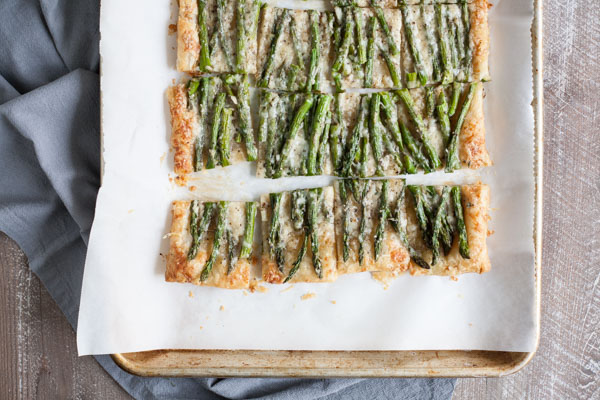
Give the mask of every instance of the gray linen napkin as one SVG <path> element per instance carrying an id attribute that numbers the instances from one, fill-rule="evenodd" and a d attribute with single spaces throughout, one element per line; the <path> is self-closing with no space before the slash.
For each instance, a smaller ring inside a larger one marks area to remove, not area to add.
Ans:
<path id="1" fill-rule="evenodd" d="M 84 261 L 99 183 L 99 129 L 98 24 L 99 6 L 97 1 L 85 0 L 3 0 L 0 4 L 0 229 L 14 239 L 27 254 L 31 269 L 38 275 L 71 324 L 76 329 Z M 109 356 L 97 356 L 97 360 L 124 389 L 137 399 L 318 399 L 446 399 L 451 397 L 455 381 L 450 379 L 288 379 L 142 378 L 131 375 L 118 368 Z"/>

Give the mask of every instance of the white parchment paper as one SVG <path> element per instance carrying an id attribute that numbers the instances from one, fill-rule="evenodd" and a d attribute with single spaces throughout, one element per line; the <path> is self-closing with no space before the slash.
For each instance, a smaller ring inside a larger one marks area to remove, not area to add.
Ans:
<path id="1" fill-rule="evenodd" d="M 487 144 L 495 165 L 474 175 L 457 174 L 452 178 L 460 182 L 481 179 L 492 186 L 492 206 L 490 228 L 494 233 L 488 240 L 493 271 L 483 275 L 464 275 L 453 281 L 445 277 L 400 277 L 386 289 L 367 274 L 342 276 L 333 284 L 264 285 L 268 291 L 251 293 L 164 282 L 165 256 L 168 250 L 167 232 L 170 226 L 170 204 L 174 199 L 190 198 L 191 192 L 171 184 L 172 154 L 169 149 L 169 113 L 164 90 L 180 77 L 175 71 L 175 36 L 168 34 L 168 25 L 176 22 L 176 6 L 161 0 L 103 0 L 101 13 L 102 113 L 104 173 L 88 249 L 79 317 L 77 341 L 80 355 L 138 351 L 165 348 L 210 349 L 414 350 L 435 349 L 465 349 L 529 351 L 536 349 L 536 320 L 533 233 L 533 204 L 534 200 L 532 82 L 530 26 L 533 14 L 532 0 L 497 0 L 490 11 L 492 81 L 486 84 L 486 112 Z M 330 178 L 295 178 L 273 181 L 254 179 L 255 167 L 248 163 L 227 170 L 217 169 L 199 175 L 196 193 L 202 199 L 248 200 L 266 192 L 328 183 Z M 434 175 L 410 177 L 413 182 L 449 180 L 447 176 Z M 301 296 L 311 291 L 316 296 L 302 301 Z"/>

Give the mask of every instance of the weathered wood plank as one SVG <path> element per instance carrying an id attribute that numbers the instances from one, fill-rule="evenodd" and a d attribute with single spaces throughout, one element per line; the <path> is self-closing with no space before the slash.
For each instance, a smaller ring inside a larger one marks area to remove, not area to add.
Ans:
<path id="1" fill-rule="evenodd" d="M 600 104 L 598 97 L 600 90 L 600 24 L 600 3 L 596 0 L 545 0 L 544 5 L 545 140 L 544 227 L 542 281 L 542 332 L 539 350 L 530 365 L 515 375 L 499 379 L 463 379 L 458 382 L 454 395 L 455 399 L 600 399 L 600 138 Z"/>
<path id="2" fill-rule="evenodd" d="M 129 395 L 102 369 L 92 357 L 78 357 L 74 332 L 57 306 L 37 277 L 30 272 L 26 257 L 16 244 L 4 234 L 0 233 L 0 355 L 0 398 L 19 399 L 49 398 L 54 399 L 130 399 Z"/>

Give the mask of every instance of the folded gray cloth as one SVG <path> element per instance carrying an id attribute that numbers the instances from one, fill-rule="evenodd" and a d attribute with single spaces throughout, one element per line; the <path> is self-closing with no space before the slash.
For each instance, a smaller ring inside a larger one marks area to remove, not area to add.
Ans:
<path id="1" fill-rule="evenodd" d="M 72 1 L 60 0 L 5 0 L 0 3 L 0 229 L 14 239 L 27 254 L 31 268 L 39 277 L 75 329 L 76 325 L 86 249 L 99 183 L 99 151 L 98 2 L 87 0 Z M 109 356 L 100 356 L 96 359 L 124 389 L 137 399 L 338 399 L 448 399 L 452 394 L 455 380 L 447 379 L 288 379 L 142 378 L 131 375 L 118 368 Z"/>

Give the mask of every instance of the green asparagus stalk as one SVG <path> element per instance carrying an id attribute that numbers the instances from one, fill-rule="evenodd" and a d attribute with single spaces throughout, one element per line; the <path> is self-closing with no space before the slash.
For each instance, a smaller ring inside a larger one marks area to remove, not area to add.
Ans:
<path id="1" fill-rule="evenodd" d="M 268 123 L 266 144 L 265 157 L 265 169 L 267 178 L 272 178 L 277 167 L 277 163 L 275 159 L 276 155 L 278 128 L 278 124 L 277 111 L 280 107 L 281 101 L 281 97 L 273 97 L 273 101 L 268 111 Z"/>
<path id="2" fill-rule="evenodd" d="M 275 56 L 282 32 L 284 27 L 289 24 L 290 17 L 289 10 L 284 9 L 281 15 L 275 23 L 274 22 L 272 37 L 267 57 L 260 80 L 257 86 L 265 88 L 268 87 L 273 72 Z"/>
<path id="3" fill-rule="evenodd" d="M 257 161 L 258 152 L 254 140 L 254 135 L 252 130 L 251 121 L 252 120 L 250 106 L 250 94 L 248 77 L 245 73 L 242 77 L 238 87 L 238 106 L 240 121 L 239 128 L 245 143 L 247 156 L 247 161 Z"/>
<path id="4" fill-rule="evenodd" d="M 313 265 L 315 272 L 321 280 L 323 276 L 322 265 L 319 250 L 318 214 L 321 207 L 321 201 L 322 189 L 309 189 L 308 208 L 308 224 L 310 233 L 312 257 Z"/>
<path id="5" fill-rule="evenodd" d="M 320 66 L 319 66 L 321 54 L 320 49 L 319 13 L 319 12 L 311 9 L 310 13 L 311 25 L 311 55 L 310 59 L 309 70 L 306 87 L 306 91 L 310 92 L 314 90 L 319 90 L 319 72 Z"/>
<path id="6" fill-rule="evenodd" d="M 217 224 L 215 233 L 213 241 L 213 245 L 210 256 L 204 267 L 200 277 L 200 280 L 203 282 L 207 280 L 212 270 L 214 264 L 220 252 L 221 243 L 223 239 L 227 225 L 227 216 L 228 202 L 220 201 L 218 207 L 218 211 Z"/>
<path id="7" fill-rule="evenodd" d="M 431 226 L 435 220 L 436 210 L 441 200 L 441 196 L 437 192 L 434 186 L 427 186 L 425 195 L 424 196 L 424 203 L 426 215 L 428 216 Z M 452 223 L 450 225 L 448 213 L 446 213 L 445 218 L 442 219 L 442 226 L 440 230 L 440 236 L 442 240 L 442 244 L 446 252 L 449 252 L 452 246 L 453 238 L 453 232 Z M 429 201 L 427 198 L 429 195 Z"/>
<path id="8" fill-rule="evenodd" d="M 200 71 L 206 71 L 207 68 L 211 66 L 210 53 L 207 28 L 205 11 L 206 5 L 206 0 L 198 0 L 198 31 L 200 47 L 200 53 L 198 62 L 198 66 Z"/>
<path id="9" fill-rule="evenodd" d="M 199 130 L 194 145 L 194 171 L 199 171 L 203 169 L 203 154 L 206 126 L 206 118 L 208 110 L 208 101 L 211 78 L 203 77 L 200 81 L 200 95 L 198 111 L 199 117 Z"/>
<path id="10" fill-rule="evenodd" d="M 470 15 L 469 6 L 466 0 L 461 0 L 461 14 L 463 22 L 464 27 L 465 55 L 464 61 L 465 79 L 467 81 L 469 81 L 472 67 L 472 52 L 470 36 L 471 25 L 470 22 Z"/>
<path id="11" fill-rule="evenodd" d="M 363 26 L 364 21 L 363 20 L 362 9 L 357 7 L 353 7 L 353 13 L 356 29 L 356 36 L 358 52 L 358 63 L 361 65 L 367 62 L 367 54 L 365 46 L 365 39 L 364 35 Z"/>
<path id="12" fill-rule="evenodd" d="M 443 224 L 443 220 L 446 218 L 447 208 L 450 192 L 449 187 L 444 186 L 442 193 L 440 204 L 439 204 L 433 225 L 432 232 L 432 240 L 431 238 L 433 256 L 432 257 L 432 265 L 435 265 L 439 257 L 439 237 Z"/>
<path id="13" fill-rule="evenodd" d="M 237 0 L 237 17 L 236 24 L 237 30 L 236 53 L 236 70 L 239 74 L 244 72 L 244 62 L 246 58 L 246 43 L 248 39 L 246 34 L 245 17 L 245 6 L 246 0 Z"/>
<path id="14" fill-rule="evenodd" d="M 451 127 L 448 112 L 448 106 L 445 95 L 444 90 L 441 90 L 438 97 L 438 104 L 436 107 L 438 120 L 440 124 L 441 132 L 443 138 L 444 146 L 445 147 L 447 146 L 450 136 Z"/>
<path id="15" fill-rule="evenodd" d="M 299 69 L 304 69 L 304 64 L 305 62 L 300 45 L 301 45 L 301 41 L 299 39 L 297 32 L 297 28 L 294 17 L 290 17 L 290 33 L 292 38 L 295 54 L 297 61 L 297 65 L 301 68 Z"/>
<path id="16" fill-rule="evenodd" d="M 435 101 L 435 96 L 434 92 L 433 87 L 430 86 L 425 88 L 426 96 L 426 113 L 427 117 L 431 117 L 434 115 L 436 102 Z"/>
<path id="17" fill-rule="evenodd" d="M 334 76 L 336 83 L 336 89 L 341 90 L 340 72 L 345 65 L 352 40 L 353 35 L 354 25 L 353 19 L 346 15 L 346 20 L 343 33 L 342 42 L 338 50 L 336 58 L 332 67 L 332 72 Z"/>
<path id="18" fill-rule="evenodd" d="M 342 220 L 343 242 L 342 246 L 343 250 L 343 259 L 345 263 L 348 260 L 349 256 L 349 220 L 350 216 L 349 209 L 349 201 L 350 201 L 347 190 L 347 181 L 344 179 L 339 181 L 339 188 L 340 198 L 342 205 L 342 214 L 343 212 Z"/>
<path id="19" fill-rule="evenodd" d="M 296 113 L 293 120 L 280 155 L 281 159 L 273 177 L 278 178 L 282 176 L 285 165 L 286 164 L 290 154 L 292 144 L 307 114 L 310 110 L 314 101 L 313 96 L 311 95 L 307 95 L 305 100 Z"/>
<path id="20" fill-rule="evenodd" d="M 216 166 L 218 150 L 217 148 L 220 129 L 221 129 L 221 118 L 223 110 L 224 110 L 226 95 L 225 93 L 219 93 L 215 102 L 214 108 L 213 112 L 214 112 L 212 124 L 212 129 L 209 147 L 208 157 L 206 169 L 210 169 Z"/>
<path id="21" fill-rule="evenodd" d="M 387 151 L 392 157 L 400 169 L 401 173 L 405 172 L 406 169 L 399 150 L 396 146 L 390 139 L 386 133 L 384 132 L 382 136 L 384 146 Z"/>
<path id="22" fill-rule="evenodd" d="M 399 76 L 394 63 L 390 56 L 382 47 L 379 48 L 380 52 L 384 58 L 390 74 L 394 88 L 401 88 L 402 86 Z"/>
<path id="23" fill-rule="evenodd" d="M 405 191 L 401 190 L 398 197 L 395 213 L 395 217 L 391 218 L 392 225 L 399 236 L 401 241 L 408 251 L 412 261 L 416 264 L 422 268 L 426 269 L 430 269 L 430 265 L 422 258 L 418 251 L 415 250 L 410 244 L 407 236 L 402 224 L 404 204 L 404 195 Z"/>
<path id="24" fill-rule="evenodd" d="M 269 118 L 269 114 L 270 104 L 273 97 L 274 96 L 272 92 L 261 90 L 260 96 L 259 123 L 259 128 L 258 139 L 261 143 L 266 141 L 267 137 Z"/>
<path id="25" fill-rule="evenodd" d="M 458 68 L 459 58 L 458 51 L 456 43 L 456 39 L 458 32 L 455 24 L 454 24 L 451 19 L 449 15 L 446 23 L 448 28 L 449 34 L 449 44 L 451 64 L 455 72 Z"/>
<path id="26" fill-rule="evenodd" d="M 361 143 L 359 161 L 359 171 L 356 175 L 362 178 L 367 178 L 367 168 L 369 156 L 369 135 L 364 135 L 361 139 Z"/>
<path id="27" fill-rule="evenodd" d="M 407 187 L 412 194 L 415 205 L 415 211 L 419 227 L 421 230 L 423 238 L 426 244 L 429 245 L 430 241 L 428 218 L 425 211 L 425 207 L 424 203 L 422 190 L 419 186 L 409 185 Z"/>
<path id="28" fill-rule="evenodd" d="M 283 273 L 284 264 L 283 249 L 280 243 L 280 214 L 282 195 L 281 193 L 270 193 L 271 208 L 272 212 L 269 235 L 268 237 L 269 251 L 270 256 L 275 259 L 279 270 Z"/>
<path id="29" fill-rule="evenodd" d="M 190 223 L 189 227 L 190 233 L 192 237 L 192 243 L 189 250 L 188 255 L 188 260 L 194 259 L 197 253 L 199 242 L 198 222 L 199 204 L 198 200 L 192 200 L 190 203 Z"/>
<path id="30" fill-rule="evenodd" d="M 448 112 L 449 117 L 452 117 L 455 113 L 457 109 L 460 98 L 461 92 L 461 84 L 458 82 L 454 82 L 452 87 L 452 91 L 451 100 Z"/>
<path id="31" fill-rule="evenodd" d="M 425 25 L 425 32 L 426 40 L 428 45 L 428 49 L 429 55 L 432 61 L 432 78 L 434 82 L 440 81 L 441 77 L 441 68 L 440 61 L 435 49 L 435 42 L 434 34 L 430 25 L 424 19 Z M 424 3 L 421 3 L 420 8 L 421 15 L 424 17 L 426 13 Z"/>
<path id="32" fill-rule="evenodd" d="M 311 140 L 309 148 L 308 161 L 307 167 L 309 176 L 317 174 L 317 157 L 326 121 L 326 117 L 328 112 L 332 97 L 328 95 L 318 95 L 317 105 L 311 131 Z"/>
<path id="33" fill-rule="evenodd" d="M 365 87 L 369 88 L 373 86 L 373 64 L 375 57 L 375 46 L 377 27 L 377 19 L 374 17 L 370 17 L 368 21 L 368 31 L 367 54 L 364 79 Z"/>
<path id="34" fill-rule="evenodd" d="M 395 56 L 399 54 L 399 49 L 395 42 L 388 25 L 382 8 L 376 5 L 372 1 L 372 5 L 376 16 L 382 29 L 387 41 L 389 50 L 392 55 Z"/>
<path id="35" fill-rule="evenodd" d="M 380 128 L 380 97 L 378 93 L 371 94 L 370 106 L 369 127 L 370 139 L 376 166 L 376 176 L 383 176 L 383 171 L 381 165 L 381 161 L 383 157 L 383 151 L 382 134 Z"/>
<path id="36" fill-rule="evenodd" d="M 220 39 L 220 43 L 223 50 L 224 54 L 227 64 L 231 70 L 234 70 L 235 68 L 232 58 L 232 52 L 230 44 L 225 33 L 224 23 L 225 19 L 224 15 L 226 7 L 225 0 L 217 0 L 217 28 Z"/>
<path id="37" fill-rule="evenodd" d="M 248 40 L 251 41 L 255 40 L 257 36 L 260 17 L 261 11 L 264 5 L 260 0 L 253 0 L 253 10 L 250 16 L 252 18 L 250 24 L 250 31 L 248 35 Z"/>
<path id="38" fill-rule="evenodd" d="M 331 130 L 331 113 L 330 110 L 327 114 L 324 127 L 322 136 L 319 147 L 319 151 L 317 159 L 317 174 L 322 174 L 325 167 L 326 159 L 329 147 L 329 141 Z"/>
<path id="39" fill-rule="evenodd" d="M 468 235 L 466 229 L 463 212 L 463 208 L 461 198 L 461 194 L 460 187 L 456 186 L 451 189 L 452 198 L 453 200 L 454 212 L 457 226 L 458 230 L 459 244 L 459 251 L 462 257 L 466 259 L 470 259 L 470 254 L 468 242 Z"/>
<path id="40" fill-rule="evenodd" d="M 188 82 L 187 88 L 188 104 L 188 109 L 192 109 L 194 104 L 196 103 L 197 97 L 197 92 L 199 88 L 200 83 L 198 79 L 193 79 Z"/>
<path id="41" fill-rule="evenodd" d="M 424 123 L 420 116 L 417 114 L 412 97 L 407 89 L 403 89 L 397 92 L 403 101 L 408 111 L 411 118 L 415 124 L 420 135 L 420 137 L 428 157 L 431 166 L 434 170 L 440 167 L 441 163 L 437 152 L 429 140 Z"/>
<path id="42" fill-rule="evenodd" d="M 405 31 L 406 39 L 408 43 L 413 61 L 417 71 L 417 76 L 421 86 L 425 86 L 427 83 L 427 74 L 422 61 L 420 52 L 415 41 L 414 34 L 411 24 L 408 20 L 407 15 L 407 11 L 406 6 L 402 6 L 401 10 Z"/>
<path id="43" fill-rule="evenodd" d="M 237 245 L 237 241 L 233 234 L 232 230 L 228 227 L 226 230 L 226 240 L 228 249 L 227 250 L 227 270 L 226 275 L 228 275 L 235 270 L 236 264 L 237 266 L 238 257 L 236 253 Z"/>
<path id="44" fill-rule="evenodd" d="M 199 223 L 194 222 L 195 229 L 195 233 L 191 230 L 192 235 L 193 239 L 192 241 L 192 245 L 188 254 L 188 260 L 192 260 L 196 257 L 198 248 L 203 235 L 208 229 L 212 218 L 213 210 L 216 204 L 209 202 L 204 203 L 204 208 L 202 216 Z M 198 214 L 199 204 L 196 200 L 196 206 L 191 205 L 196 208 L 195 215 L 195 219 L 197 222 Z M 191 217 L 194 217 L 193 213 Z"/>
<path id="45" fill-rule="evenodd" d="M 368 109 L 366 105 L 365 105 L 367 97 L 365 96 L 361 96 L 359 107 L 358 116 L 356 124 L 354 127 L 350 140 L 346 143 L 346 150 L 343 159 L 341 175 L 345 177 L 350 176 L 351 169 L 354 161 L 359 150 L 362 133 L 362 128 L 367 115 Z"/>
<path id="46" fill-rule="evenodd" d="M 461 165 L 458 146 L 459 139 L 463 124 L 471 105 L 472 100 L 478 87 L 478 82 L 470 84 L 469 91 L 465 100 L 463 103 L 462 108 L 457 121 L 449 144 L 446 150 L 446 172 L 452 172 L 457 169 L 460 169 Z"/>
<path id="47" fill-rule="evenodd" d="M 256 216 L 257 212 L 257 202 L 246 202 L 245 219 L 245 224 L 242 243 L 240 253 L 240 258 L 244 259 L 249 258 L 252 252 L 252 248 L 254 239 L 255 223 Z"/>
<path id="48" fill-rule="evenodd" d="M 436 3 L 435 8 L 435 13 L 438 30 L 438 40 L 443 69 L 442 76 L 442 84 L 447 84 L 451 82 L 453 78 L 450 55 L 449 52 L 449 46 L 446 40 L 446 27 L 445 20 L 443 17 L 442 5 Z"/>
<path id="49" fill-rule="evenodd" d="M 423 170 L 427 173 L 432 171 L 428 161 L 422 153 L 419 146 L 406 126 L 401 120 L 400 123 L 400 128 L 402 135 L 403 142 L 404 142 L 409 153 L 412 157 Z"/>
<path id="50" fill-rule="evenodd" d="M 298 253 L 297 257 L 292 266 L 289 272 L 287 277 L 284 279 L 283 283 L 289 282 L 297 272 L 299 269 L 306 253 L 308 246 L 309 234 L 304 230 L 302 243 Z"/>
<path id="51" fill-rule="evenodd" d="M 360 194 L 360 200 L 361 218 L 360 222 L 358 239 L 359 245 L 359 265 L 362 265 L 364 261 L 364 256 L 365 248 L 364 250 L 366 235 L 366 224 L 368 216 L 367 215 L 367 208 L 366 201 L 367 195 L 369 188 L 370 180 L 363 180 L 363 187 Z"/>
<path id="52" fill-rule="evenodd" d="M 381 253 L 383 243 L 385 235 L 385 231 L 390 212 L 388 201 L 388 188 L 389 182 L 383 179 L 379 207 L 379 217 L 378 224 L 374 240 L 375 260 L 379 260 L 378 259 Z"/>
<path id="53" fill-rule="evenodd" d="M 291 194 L 291 217 L 294 229 L 299 230 L 303 228 L 305 220 L 305 210 L 307 201 L 306 196 L 306 191 L 301 189 L 302 190 L 294 190 Z"/>
<path id="54" fill-rule="evenodd" d="M 341 125 L 337 124 L 333 125 L 332 123 L 330 130 L 329 137 L 329 143 L 330 155 L 334 171 L 336 174 L 339 170 L 341 156 L 340 153 L 340 139 Z"/>
<path id="55" fill-rule="evenodd" d="M 230 126 L 231 118 L 233 110 L 228 107 L 224 107 L 222 114 L 220 136 L 220 144 L 221 166 L 230 166 L 231 144 L 231 136 L 230 138 L 231 131 Z"/>

